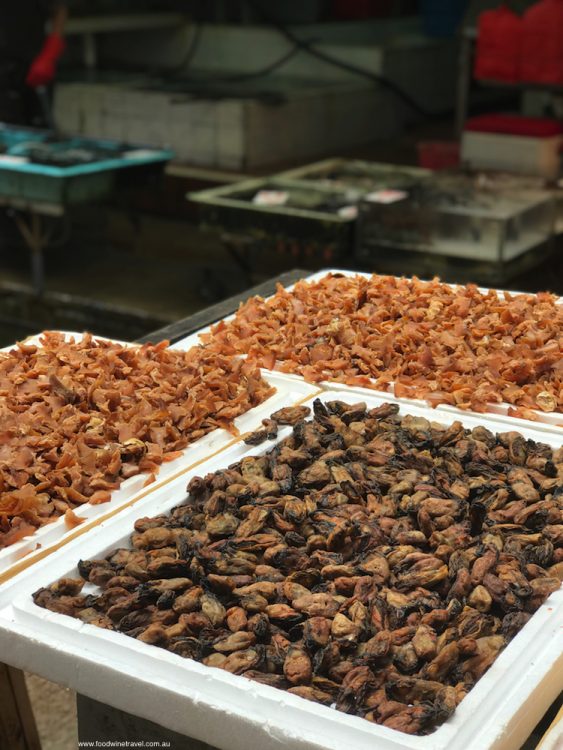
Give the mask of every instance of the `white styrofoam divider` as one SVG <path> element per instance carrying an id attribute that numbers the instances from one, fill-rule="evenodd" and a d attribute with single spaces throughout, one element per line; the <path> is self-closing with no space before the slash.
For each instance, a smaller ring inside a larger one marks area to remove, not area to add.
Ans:
<path id="1" fill-rule="evenodd" d="M 422 400 L 402 397 L 396 397 L 392 394 L 360 386 L 348 386 L 336 382 L 324 381 L 320 384 L 324 392 L 336 389 L 355 394 L 363 400 L 371 395 L 376 396 L 387 402 L 396 403 L 408 409 L 415 407 L 423 407 L 429 410 L 430 414 L 447 414 L 450 421 L 457 420 L 465 423 L 467 418 L 475 418 L 478 423 L 485 421 L 493 420 L 499 427 L 503 425 L 504 431 L 514 430 L 521 432 L 527 429 L 532 429 L 539 433 L 546 432 L 557 435 L 563 445 L 563 414 L 552 413 L 558 417 L 558 422 L 546 420 L 540 421 L 534 421 L 521 418 L 508 416 L 506 410 L 499 408 L 497 412 L 494 407 L 499 405 L 491 405 L 490 409 L 484 413 L 461 409 L 447 404 L 441 404 L 435 409 Z M 435 421 L 441 421 L 435 416 Z"/>
<path id="2" fill-rule="evenodd" d="M 29 345 L 41 346 L 41 339 L 43 333 L 38 333 L 29 336 L 16 343 L 0 348 L 0 352 L 4 352 L 8 353 L 17 348 L 18 343 Z M 84 335 L 83 333 L 71 331 L 53 330 L 44 331 L 44 333 L 50 333 L 63 334 L 65 341 L 73 341 L 80 342 Z M 116 339 L 110 339 L 103 336 L 93 335 L 92 338 L 99 341 L 106 341 L 128 347 L 139 346 L 130 342 L 128 342 Z"/>
<path id="3" fill-rule="evenodd" d="M 511 420 L 519 420 L 511 423 L 515 424 L 515 429 L 519 429 L 521 425 L 536 423 L 523 418 L 509 417 L 509 410 L 516 407 L 507 403 L 492 403 L 487 405 L 487 412 L 500 416 L 505 416 Z M 338 269 L 327 269 L 307 276 L 302 280 L 312 283 L 319 281 L 328 274 L 338 274 L 351 277 L 356 276 L 361 276 L 365 278 L 371 278 L 371 273 Z M 563 414 L 558 412 L 544 412 L 540 410 L 531 410 L 536 414 L 538 423 L 545 423 L 555 427 L 563 429 Z M 201 344 L 200 335 L 210 332 L 211 326 L 207 326 L 175 343 L 172 348 L 185 349 Z M 319 384 L 326 388 L 351 388 L 355 391 L 362 388 L 355 386 L 348 386 L 344 384 L 332 381 L 324 381 Z M 393 393 L 393 384 L 391 383 L 389 392 L 372 389 L 365 389 L 369 392 L 383 395 L 388 399 Z M 426 402 L 422 399 L 412 399 L 401 397 L 397 399 L 399 403 L 421 404 Z M 468 412 L 453 406 L 444 405 L 440 407 L 447 407 L 451 413 L 460 415 Z M 235 313 L 223 318 L 224 322 L 228 322 L 235 318 Z M 508 292 L 514 296 L 530 293 L 515 291 Z M 288 374 L 288 377 L 302 380 L 303 378 L 296 374 Z M 490 289 L 483 287 L 478 287 L 481 292 L 487 293 Z M 504 290 L 493 289 L 498 295 L 504 295 Z M 291 291 L 295 285 L 289 285 L 286 290 Z M 563 298 L 559 298 L 558 304 L 563 304 Z M 446 284 L 454 288 L 461 285 Z"/>
<path id="4" fill-rule="evenodd" d="M 22 566 L 26 566 L 43 557 L 46 550 L 74 536 L 80 536 L 101 519 L 121 507 L 137 501 L 174 477 L 229 445 L 242 439 L 223 429 L 216 429 L 183 449 L 179 457 L 161 465 L 154 481 L 148 485 L 149 473 L 136 475 L 126 480 L 112 493 L 110 502 L 97 505 L 86 503 L 75 507 L 74 514 L 85 521 L 72 529 L 68 527 L 63 515 L 53 522 L 41 527 L 34 533 L 11 545 L 0 550 L 0 582 L 10 576 Z M 294 404 L 320 391 L 317 387 L 272 372 L 262 371 L 263 378 L 277 390 L 269 399 L 234 420 L 234 424 L 241 435 L 259 427 L 262 419 L 280 407 Z M 65 332 L 66 336 L 79 340 L 83 334 Z M 39 335 L 26 339 L 26 343 L 38 343 Z M 11 346 L 2 351 L 10 351 Z"/>
<path id="5" fill-rule="evenodd" d="M 562 688 L 563 659 L 563 589 L 551 595 L 461 703 L 452 717 L 433 733 L 424 737 L 413 737 L 216 669 L 141 642 L 120 633 L 111 632 L 35 606 L 30 594 L 62 576 L 76 577 L 78 559 L 102 558 L 116 548 L 127 546 L 135 518 L 167 512 L 185 499 L 188 479 L 229 465 L 246 455 L 260 455 L 276 443 L 270 442 L 250 449 L 240 442 L 174 480 L 115 517 L 102 522 L 96 531 L 52 554 L 40 570 L 27 570 L 0 588 L 0 655 L 10 665 L 31 670 L 89 696 L 225 750 L 246 750 L 250 747 L 271 750 L 287 747 L 298 750 L 514 750 L 520 746 Z M 449 425 L 453 416 L 444 410 L 406 405 L 400 411 Z M 468 429 L 482 424 L 494 431 L 505 431 L 506 423 L 478 415 L 464 414 L 462 421 Z M 559 447 L 557 431 L 523 429 L 524 437 Z M 321 394 L 321 401 L 340 400 L 355 404 L 358 394 L 335 390 Z M 371 409 L 387 400 L 371 394 L 364 399 Z M 277 440 L 289 434 L 289 428 L 282 429 Z"/>

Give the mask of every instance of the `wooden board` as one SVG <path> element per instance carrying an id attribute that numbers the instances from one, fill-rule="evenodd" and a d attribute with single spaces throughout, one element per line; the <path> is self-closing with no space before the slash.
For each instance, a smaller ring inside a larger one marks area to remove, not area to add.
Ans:
<path id="1" fill-rule="evenodd" d="M 25 683 L 23 672 L 0 663 L 0 748 L 6 748 L 10 750 L 40 750 L 41 746 L 34 718 Z"/>

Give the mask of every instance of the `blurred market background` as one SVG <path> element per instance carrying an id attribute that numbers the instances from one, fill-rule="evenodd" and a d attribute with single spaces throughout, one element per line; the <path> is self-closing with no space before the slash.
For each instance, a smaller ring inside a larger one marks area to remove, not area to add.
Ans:
<path id="1" fill-rule="evenodd" d="M 84 0 L 68 3 L 62 44 L 46 56 L 58 61 L 54 82 L 38 78 L 25 95 L 34 99 L 28 120 L 6 122 L 0 129 L 0 344 L 6 345 L 44 328 L 83 329 L 131 340 L 289 269 L 353 268 L 522 290 L 563 292 L 561 147 L 563 130 L 562 3 L 553 0 L 497 2 L 454 0 L 213 0 Z M 66 750 L 77 746 L 73 695 L 36 677 L 28 679 L 44 750 Z M 4 32 L 2 71 L 11 64 Z"/>
<path id="2" fill-rule="evenodd" d="M 526 17 L 563 45 L 560 28 L 548 16 L 562 6 L 554 1 L 505 3 L 452 0 L 328 0 L 201 2 L 194 0 L 68 2 L 64 48 L 53 85 L 37 87 L 34 127 L 51 127 L 50 133 L 13 132 L 15 123 L 0 130 L 0 342 L 6 344 L 44 327 L 90 330 L 132 339 L 290 268 L 355 268 L 517 289 L 562 291 L 560 154 L 562 98 L 561 74 L 548 58 L 530 72 L 524 69 L 510 40 L 515 20 L 523 44 Z M 496 48 L 495 33 L 504 39 L 504 48 Z M 99 172 L 88 171 L 101 160 Z"/>

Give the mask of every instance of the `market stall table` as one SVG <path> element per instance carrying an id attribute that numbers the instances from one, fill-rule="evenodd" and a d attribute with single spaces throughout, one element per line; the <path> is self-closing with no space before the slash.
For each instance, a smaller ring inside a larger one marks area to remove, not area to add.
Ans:
<path id="1" fill-rule="evenodd" d="M 78 706 L 79 736 L 81 741 L 103 740 L 157 740 L 161 742 L 170 742 L 170 747 L 184 747 L 190 750 L 204 750 L 209 746 L 179 735 L 159 726 L 83 696 L 79 695 L 77 700 Z M 185 337 L 191 333 L 222 318 L 236 310 L 239 302 L 254 294 L 265 296 L 274 291 L 276 282 L 287 285 L 306 275 L 305 271 L 293 271 L 252 289 L 239 296 L 232 298 L 149 335 L 145 339 L 155 342 L 159 340 L 168 339 L 173 342 Z"/>

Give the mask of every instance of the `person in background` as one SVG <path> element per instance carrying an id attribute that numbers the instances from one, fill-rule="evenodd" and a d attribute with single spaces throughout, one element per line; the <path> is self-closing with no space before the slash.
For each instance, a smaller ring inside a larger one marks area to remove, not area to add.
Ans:
<path id="1" fill-rule="evenodd" d="M 51 84 L 55 78 L 57 63 L 65 48 L 64 29 L 68 13 L 66 3 L 46 0 L 19 0 L 15 3 L 0 0 L 0 121 L 12 124 L 31 125 L 45 124 L 41 119 L 41 104 L 37 91 Z"/>

